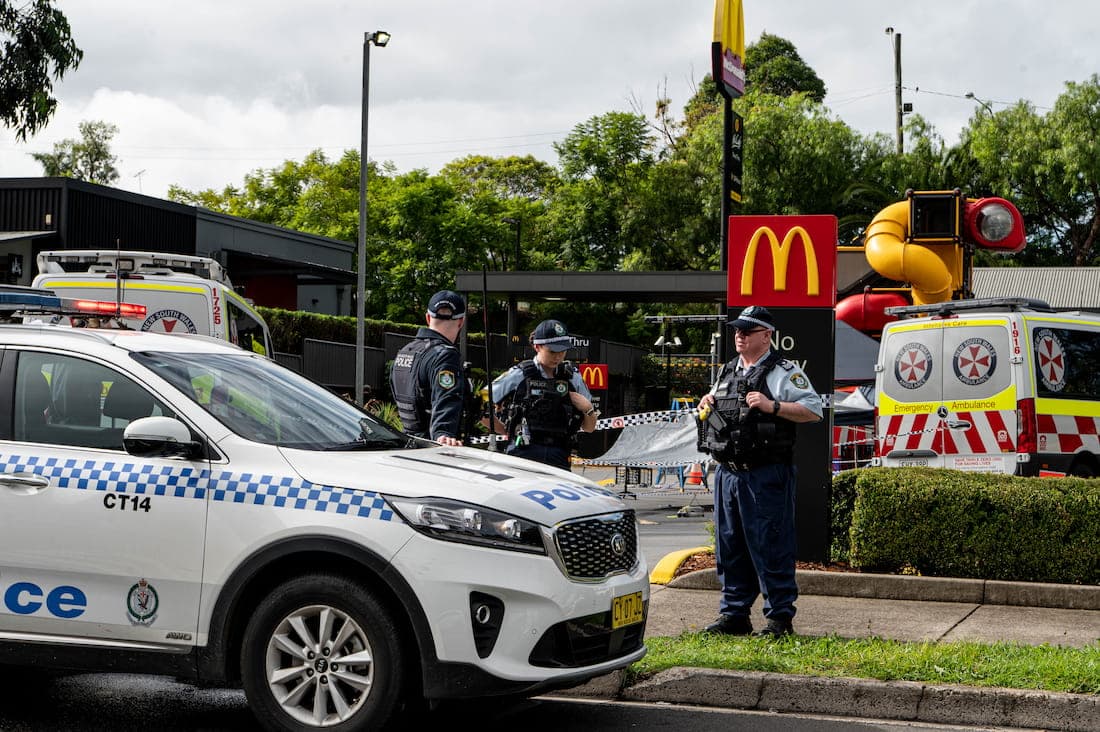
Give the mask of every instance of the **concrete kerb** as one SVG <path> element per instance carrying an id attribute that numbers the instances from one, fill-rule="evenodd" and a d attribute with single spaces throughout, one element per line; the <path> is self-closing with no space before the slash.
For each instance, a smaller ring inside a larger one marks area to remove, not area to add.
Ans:
<path id="1" fill-rule="evenodd" d="M 1100 698 L 1084 695 L 950 685 L 932 685 L 916 682 L 806 676 L 710 669 L 673 668 L 663 671 L 634 685 L 623 688 L 618 698 L 629 701 L 673 703 L 791 713 L 806 713 L 849 716 L 857 709 L 860 716 L 925 723 L 990 725 L 1075 732 L 1095 729 L 1096 720 L 1100 718 Z"/>
<path id="2" fill-rule="evenodd" d="M 874 599 L 931 601 L 1087 610 L 1100 610 L 1100 586 L 1091 586 L 967 579 L 963 579 L 806 570 L 799 570 L 796 574 L 800 594 L 852 597 Z M 691 572 L 674 578 L 665 585 L 674 589 L 720 590 L 717 577 L 713 568 Z"/>

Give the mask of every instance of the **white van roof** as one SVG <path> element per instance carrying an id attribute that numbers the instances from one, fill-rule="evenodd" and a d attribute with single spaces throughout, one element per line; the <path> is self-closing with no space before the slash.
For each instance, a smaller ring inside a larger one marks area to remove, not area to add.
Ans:
<path id="1" fill-rule="evenodd" d="M 984 299 L 972 299 L 956 300 L 919 305 L 886 307 L 884 312 L 889 315 L 895 315 L 902 319 L 910 317 L 933 316 L 944 317 L 960 312 L 980 310 L 989 311 L 1004 311 L 1017 312 L 1021 311 L 1054 312 L 1047 302 L 1030 298 L 986 298 Z"/>
<path id="2" fill-rule="evenodd" d="M 35 260 L 39 274 L 55 274 L 80 272 L 110 274 L 120 271 L 152 275 L 170 276 L 176 274 L 185 274 L 217 282 L 232 289 L 232 284 L 222 266 L 214 259 L 198 256 L 166 253 L 123 250 L 55 250 L 40 252 Z"/>

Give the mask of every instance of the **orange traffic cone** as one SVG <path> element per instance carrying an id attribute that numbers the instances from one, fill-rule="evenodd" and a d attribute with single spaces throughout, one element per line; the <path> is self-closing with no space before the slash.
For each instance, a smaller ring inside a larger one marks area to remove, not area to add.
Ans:
<path id="1" fill-rule="evenodd" d="M 703 477 L 702 468 L 701 464 L 695 462 L 691 467 L 687 475 L 686 482 L 689 485 L 701 485 Z"/>

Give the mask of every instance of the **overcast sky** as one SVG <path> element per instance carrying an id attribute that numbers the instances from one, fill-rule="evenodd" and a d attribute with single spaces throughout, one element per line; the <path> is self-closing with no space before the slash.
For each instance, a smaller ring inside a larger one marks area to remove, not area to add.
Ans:
<path id="1" fill-rule="evenodd" d="M 113 143 L 122 189 L 163 197 L 172 183 L 194 190 L 242 183 L 245 173 L 322 149 L 332 158 L 360 145 L 363 32 L 381 29 L 393 34 L 388 47 L 370 49 L 369 157 L 394 163 L 399 171 L 438 167 L 465 154 L 532 155 L 556 164 L 553 148 L 576 124 L 612 110 L 652 112 L 659 89 L 666 89 L 678 113 L 708 69 L 715 0 L 372 0 L 368 2 L 261 0 L 61 0 L 85 59 L 57 88 L 59 111 L 45 130 L 24 144 L 0 128 L 0 177 L 39 176 L 42 168 L 27 153 L 51 151 L 54 141 L 77 136 L 81 120 L 104 120 L 120 127 Z M 1084 81 L 1100 70 L 1100 11 L 1087 0 L 929 0 L 903 3 L 892 0 L 744 0 L 745 33 L 751 43 L 765 31 L 789 39 L 827 85 L 826 107 L 860 132 L 894 134 L 894 51 L 887 25 L 902 34 L 903 97 L 951 143 L 980 106 L 964 96 L 969 91 L 998 110 L 1023 97 L 1047 112 L 1069 81 Z"/>

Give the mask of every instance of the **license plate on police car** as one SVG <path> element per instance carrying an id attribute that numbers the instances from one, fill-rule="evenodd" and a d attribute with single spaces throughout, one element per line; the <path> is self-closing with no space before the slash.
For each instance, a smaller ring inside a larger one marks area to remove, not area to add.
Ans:
<path id="1" fill-rule="evenodd" d="M 642 622 L 644 618 L 644 605 L 641 591 L 613 598 L 612 607 L 612 630 L 622 627 Z"/>

